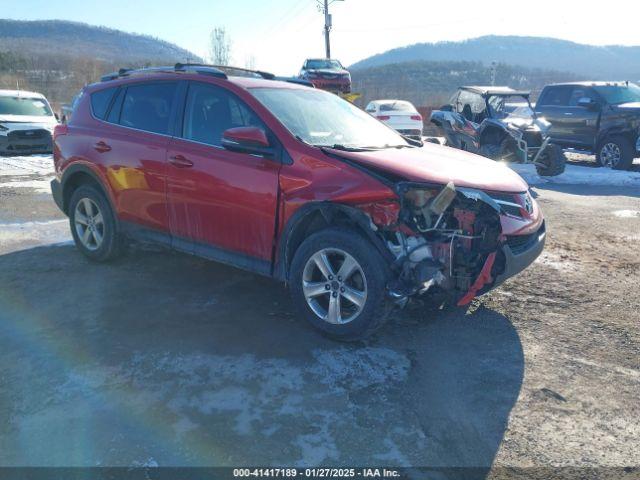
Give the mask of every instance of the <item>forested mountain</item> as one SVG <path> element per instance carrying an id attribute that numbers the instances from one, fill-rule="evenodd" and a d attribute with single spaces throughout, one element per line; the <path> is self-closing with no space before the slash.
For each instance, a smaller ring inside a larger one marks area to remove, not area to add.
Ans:
<path id="1" fill-rule="evenodd" d="M 627 47 L 623 46 L 591 46 L 552 38 L 508 36 L 486 36 L 459 42 L 420 43 L 390 50 L 359 61 L 350 67 L 353 71 L 361 69 L 404 62 L 427 61 L 459 61 L 480 62 L 488 66 L 493 62 L 514 65 L 523 65 L 529 68 L 536 68 L 552 70 L 570 71 L 585 79 L 640 80 L 640 46 Z"/>
<path id="2" fill-rule="evenodd" d="M 0 88 L 19 88 L 35 90 L 45 94 L 53 104 L 69 102 L 84 84 L 96 81 L 104 74 L 122 67 L 137 67 L 149 65 L 202 60 L 190 52 L 168 42 L 147 36 L 131 34 L 116 30 L 79 23 L 55 20 L 47 21 L 26 21 L 0 20 Z"/>
<path id="3" fill-rule="evenodd" d="M 408 100 L 418 106 L 438 106 L 444 103 L 459 85 L 490 85 L 495 74 L 495 85 L 507 85 L 514 88 L 531 89 L 536 93 L 545 85 L 549 83 L 574 80 L 578 77 L 574 73 L 528 68 L 514 65 L 498 64 L 492 68 L 478 62 L 434 61 L 418 61 L 384 65 L 368 68 L 352 70 L 353 91 L 361 93 L 363 97 L 357 102 L 364 107 L 369 100 L 388 98 L 398 98 Z"/>
<path id="4" fill-rule="evenodd" d="M 0 51 L 11 51 L 24 56 L 32 53 L 54 55 L 65 55 L 79 57 L 90 57 L 94 59 L 111 62 L 162 61 L 175 61 L 200 60 L 194 54 L 171 43 L 153 37 L 128 33 L 117 30 L 80 23 L 56 20 L 38 21 L 21 21 L 0 19 Z"/>

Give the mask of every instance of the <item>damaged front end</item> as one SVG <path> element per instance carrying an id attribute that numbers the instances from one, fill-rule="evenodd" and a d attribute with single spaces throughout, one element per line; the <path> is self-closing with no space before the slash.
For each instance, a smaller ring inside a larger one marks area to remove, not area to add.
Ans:
<path id="1" fill-rule="evenodd" d="M 395 259 L 392 266 L 395 278 L 388 285 L 389 295 L 400 304 L 404 304 L 411 295 L 438 292 L 446 297 L 448 301 L 461 306 L 467 304 L 475 297 L 488 291 L 494 284 L 496 279 L 504 270 L 504 257 L 501 246 L 503 239 L 500 217 L 501 207 L 485 192 L 469 188 L 457 188 L 452 182 L 443 187 L 401 181 L 396 186 L 400 204 L 396 222 L 377 226 L 378 233 Z"/>

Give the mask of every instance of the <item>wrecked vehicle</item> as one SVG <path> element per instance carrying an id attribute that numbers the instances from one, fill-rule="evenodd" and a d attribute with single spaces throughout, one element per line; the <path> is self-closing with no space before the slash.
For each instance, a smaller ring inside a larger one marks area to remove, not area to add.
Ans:
<path id="1" fill-rule="evenodd" d="M 315 328 L 344 341 L 362 338 L 382 325 L 390 309 L 419 294 L 435 295 L 445 301 L 463 306 L 527 267 L 541 253 L 545 239 L 544 217 L 524 182 L 515 172 L 503 165 L 472 154 L 437 145 L 410 141 L 358 108 L 330 93 L 293 83 L 263 78 L 232 77 L 213 67 L 180 65 L 117 73 L 84 88 L 69 123 L 57 127 L 54 134 L 56 178 L 51 183 L 54 200 L 68 216 L 76 247 L 91 260 L 107 261 L 119 255 L 126 240 L 151 241 L 287 282 L 296 308 Z"/>
<path id="2" fill-rule="evenodd" d="M 0 155 L 18 155 L 42 153 L 51 153 L 52 149 L 51 135 L 54 127 L 58 122 L 47 100 L 42 94 L 18 90 L 0 90 Z"/>
<path id="3" fill-rule="evenodd" d="M 537 116 L 529 102 L 530 92 L 514 90 L 508 87 L 467 86 L 460 88 L 451 99 L 450 103 L 433 112 L 430 120 L 445 138 L 447 145 L 481 155 L 494 160 L 521 163 L 533 163 L 540 176 L 555 176 L 564 172 L 566 160 L 562 149 L 552 141 L 549 135 L 551 124 L 543 118 Z"/>

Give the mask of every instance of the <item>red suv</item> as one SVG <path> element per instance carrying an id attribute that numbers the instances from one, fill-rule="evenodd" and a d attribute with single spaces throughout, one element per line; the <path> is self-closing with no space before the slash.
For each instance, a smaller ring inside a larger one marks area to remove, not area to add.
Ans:
<path id="1" fill-rule="evenodd" d="M 56 127 L 54 138 L 55 179 L 51 188 L 57 204 L 68 216 L 76 247 L 91 260 L 104 261 L 117 257 L 126 238 L 152 241 L 287 282 L 299 314 L 325 333 L 341 339 L 358 339 L 379 328 L 393 304 L 402 305 L 413 295 L 430 294 L 462 306 L 528 266 L 543 250 L 545 228 L 542 215 L 525 182 L 509 168 L 478 156 L 450 148 L 408 140 L 336 95 L 260 73 L 252 77 L 228 76 L 219 68 L 179 64 L 174 67 L 119 72 L 83 89 L 69 124 Z"/>

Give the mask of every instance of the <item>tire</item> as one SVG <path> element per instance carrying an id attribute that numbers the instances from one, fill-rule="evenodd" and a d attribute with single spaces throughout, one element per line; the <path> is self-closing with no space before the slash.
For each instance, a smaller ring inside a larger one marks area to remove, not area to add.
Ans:
<path id="1" fill-rule="evenodd" d="M 316 328 L 328 336 L 338 340 L 353 341 L 362 339 L 370 335 L 384 324 L 391 310 L 391 304 L 386 295 L 386 287 L 389 276 L 388 269 L 381 256 L 368 240 L 350 228 L 331 227 L 311 235 L 298 247 L 291 264 L 289 278 L 290 292 L 296 310 Z M 348 264 L 352 266 L 355 261 L 355 266 L 345 278 L 339 276 L 343 265 Z M 354 298 L 361 302 L 360 306 L 348 299 Z M 325 273 L 324 275 L 319 265 L 324 265 Z"/>
<path id="2" fill-rule="evenodd" d="M 617 170 L 627 170 L 631 168 L 635 155 L 635 149 L 633 144 L 626 138 L 622 136 L 612 136 L 607 138 L 599 145 L 597 153 L 597 160 L 600 166 L 611 168 Z"/>
<path id="3" fill-rule="evenodd" d="M 518 160 L 517 155 L 518 149 L 517 144 L 511 136 L 507 136 L 498 144 L 486 144 L 481 146 L 479 152 L 483 156 L 498 161 L 517 162 Z"/>
<path id="4" fill-rule="evenodd" d="M 566 158 L 562 149 L 560 146 L 553 144 L 549 144 L 545 150 L 540 156 L 537 163 L 536 168 L 537 173 L 541 176 L 556 176 L 561 174 L 565 171 L 566 163 Z"/>
<path id="5" fill-rule="evenodd" d="M 487 144 L 481 146 L 479 151 L 480 155 L 493 160 L 498 160 L 500 157 L 501 148 L 500 145 L 491 144 Z"/>
<path id="6" fill-rule="evenodd" d="M 99 262 L 105 262 L 117 258 L 121 253 L 123 243 L 119 234 L 117 223 L 109 202 L 97 188 L 89 185 L 82 185 L 73 192 L 69 206 L 69 218 L 72 235 L 76 246 L 81 253 L 91 260 Z"/>

